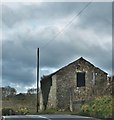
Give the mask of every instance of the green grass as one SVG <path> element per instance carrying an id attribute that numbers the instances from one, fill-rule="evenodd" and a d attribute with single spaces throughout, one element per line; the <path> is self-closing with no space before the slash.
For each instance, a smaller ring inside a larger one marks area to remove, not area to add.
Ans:
<path id="1" fill-rule="evenodd" d="M 18 111 L 22 108 L 26 108 L 29 112 L 29 113 L 33 113 L 36 112 L 36 108 L 35 110 L 36 106 L 36 95 L 27 95 L 25 96 L 17 96 L 4 98 L 2 101 L 2 108 L 10 108 L 14 110 L 14 111 Z"/>

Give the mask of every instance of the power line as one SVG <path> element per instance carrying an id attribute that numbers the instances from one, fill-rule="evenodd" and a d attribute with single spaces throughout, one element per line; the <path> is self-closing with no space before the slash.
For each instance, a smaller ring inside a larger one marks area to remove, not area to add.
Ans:
<path id="1" fill-rule="evenodd" d="M 63 29 L 56 34 L 53 39 L 49 40 L 46 44 L 39 48 L 43 48 L 48 45 L 51 41 L 56 39 L 60 34 L 64 32 L 66 28 L 70 26 L 77 17 L 81 15 L 84 10 L 92 3 L 92 1 L 88 3 L 87 3 L 83 9 L 71 19 L 71 21 L 66 24 Z"/>

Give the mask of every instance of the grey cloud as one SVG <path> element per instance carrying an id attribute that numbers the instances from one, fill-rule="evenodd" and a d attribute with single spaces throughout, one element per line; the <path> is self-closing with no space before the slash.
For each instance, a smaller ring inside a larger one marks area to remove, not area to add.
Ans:
<path id="1" fill-rule="evenodd" d="M 105 68 L 110 69 L 112 64 L 111 63 L 111 50 L 109 49 L 104 50 L 101 45 L 97 44 L 99 45 L 94 44 L 95 41 L 92 41 L 93 44 L 89 43 L 87 42 L 89 41 L 83 41 L 78 35 L 72 34 L 72 38 L 65 34 L 65 36 L 67 36 L 64 41 L 59 37 L 55 41 L 51 41 L 49 45 L 45 48 L 41 50 L 41 65 L 46 64 L 44 65 L 48 67 L 51 66 L 59 67 L 61 66 L 69 63 L 69 61 L 73 61 L 74 60 L 78 57 L 84 56 L 86 58 L 91 58 L 92 62 L 93 60 L 95 64 L 101 67 L 104 66 L 106 66 L 103 69 Z M 110 45 L 109 47 L 111 47 Z M 53 56 L 53 60 L 52 58 Z M 45 63 L 44 61 L 45 59 Z"/>
<path id="2" fill-rule="evenodd" d="M 99 2 L 101 3 L 91 3 L 91 4 L 83 14 L 84 15 L 80 16 L 81 22 L 82 20 L 81 25 L 81 27 L 85 28 L 88 29 L 86 28 L 91 28 L 95 30 L 96 31 L 100 31 L 100 33 L 109 33 L 111 36 L 112 29 L 111 25 L 112 27 L 112 3 L 105 3 Z"/>
<path id="3" fill-rule="evenodd" d="M 4 23 L 7 27 L 11 28 L 16 22 L 21 20 L 20 15 L 22 14 L 15 13 L 17 12 L 13 10 L 7 6 L 3 5 L 2 8 L 2 12 L 3 10 L 2 15 L 2 19 L 3 25 Z M 10 4 L 10 3 L 9 2 L 9 4 Z"/>
<path id="4" fill-rule="evenodd" d="M 40 61 L 41 75 L 46 74 L 51 72 L 51 68 L 58 69 L 68 64 L 73 61 L 82 56 L 86 59 L 90 60 L 90 62 L 106 71 L 111 72 L 112 62 L 111 46 L 105 45 L 103 40 L 101 38 L 102 44 L 96 43 L 95 38 L 89 37 L 83 32 L 85 31 L 93 31 L 99 38 L 106 36 L 111 36 L 111 26 L 107 23 L 111 21 L 111 13 L 109 13 L 111 10 L 109 3 L 105 4 L 97 4 L 91 3 L 94 5 L 89 6 L 85 12 L 79 17 L 79 24 L 75 24 L 75 19 L 73 22 L 64 32 L 59 35 L 55 38 L 55 37 L 58 32 L 58 28 L 53 24 L 50 26 L 48 26 L 48 22 L 56 21 L 60 22 L 60 19 L 64 19 L 71 14 L 76 15 L 72 13 L 76 13 L 87 3 L 44 3 L 39 6 L 35 5 L 25 6 L 27 5 L 22 5 L 16 10 L 11 9 L 6 6 L 2 9 L 6 10 L 3 13 L 3 22 L 8 25 L 11 31 L 15 30 L 12 35 L 6 33 L 6 38 L 3 42 L 2 47 L 3 72 L 2 70 L 3 78 L 3 83 L 13 83 L 18 84 L 22 86 L 30 86 L 36 83 L 35 76 L 33 72 L 36 67 L 36 48 L 40 47 Z M 39 22 L 36 29 L 28 29 L 27 26 L 31 26 L 30 22 L 25 21 L 33 20 L 37 19 L 41 22 Z M 18 26 L 21 25 L 22 20 L 25 24 L 26 23 L 25 30 L 19 31 L 13 28 L 14 24 L 16 29 L 16 24 L 18 21 Z M 42 30 L 39 27 L 39 25 L 43 26 Z M 100 6 L 102 6 L 102 12 L 100 7 Z M 91 36 L 89 32 L 86 33 Z M 106 21 L 103 19 L 106 18 Z M 8 30 L 4 28 L 4 30 Z M 109 43 L 111 42 L 109 39 Z"/>
<path id="5" fill-rule="evenodd" d="M 46 67 L 56 67 L 54 68 L 60 67 L 69 63 L 69 61 L 74 60 L 79 56 L 84 56 L 88 58 L 90 58 L 91 55 L 93 59 L 93 60 L 98 62 L 98 63 L 100 62 L 103 64 L 100 66 L 106 65 L 106 61 L 107 62 L 106 60 L 104 65 L 103 63 L 102 58 L 107 58 L 109 62 L 111 58 L 107 56 L 112 56 L 108 53 L 110 53 L 110 49 L 109 51 L 104 51 L 104 50 L 99 44 L 97 45 L 92 45 L 86 41 L 82 40 L 78 34 L 76 35 L 75 33 L 71 34 L 66 33 L 64 38 L 62 35 L 61 35 L 54 40 L 53 41 L 53 37 L 51 38 L 52 40 L 51 42 L 50 40 L 50 36 L 53 36 L 53 32 L 52 31 L 54 30 L 48 30 L 48 34 L 47 34 L 44 39 L 41 34 L 41 37 L 37 37 L 37 35 L 31 40 L 28 36 L 28 40 L 27 38 L 27 32 L 24 36 L 22 33 L 22 37 L 20 34 L 20 37 L 14 41 L 4 41 L 3 44 L 3 60 L 11 61 L 13 60 L 18 64 L 22 63 L 21 64 L 21 66 L 29 68 L 29 67 L 34 68 L 36 67 L 36 49 L 39 45 L 39 42 L 42 41 L 44 45 L 50 41 L 49 44 L 48 44 L 43 48 L 40 49 L 40 66 L 41 68 Z M 45 33 L 45 28 L 44 31 L 41 31 Z M 100 59 L 102 60 L 98 61 L 98 59 Z M 109 65 L 108 69 L 110 67 Z M 71 36 L 72 34 L 72 38 Z M 72 31 L 73 33 L 73 30 Z M 94 44 L 94 41 L 93 42 Z M 72 44 L 73 43 L 75 44 Z M 8 52 L 9 51 L 11 52 Z M 110 62 L 109 63 L 110 65 Z"/>
<path id="6" fill-rule="evenodd" d="M 5 5 L 3 5 L 3 10 L 2 14 L 3 22 L 5 25 L 6 23 L 8 27 L 14 27 L 12 26 L 19 22 L 24 21 L 33 20 L 33 19 L 37 20 L 38 23 L 43 24 L 45 22 L 49 22 L 51 25 L 51 21 L 53 21 L 57 19 L 58 19 L 58 20 L 66 17 L 71 14 L 76 14 L 83 8 L 86 3 L 79 3 L 79 2 L 77 3 L 73 2 L 69 3 L 65 2 L 61 3 L 62 2 L 53 3 L 55 2 L 47 3 L 45 2 L 40 5 L 36 4 L 37 3 L 29 5 L 23 4 L 18 4 L 19 6 L 19 8 L 15 10 Z M 11 3 L 15 6 L 16 3 Z M 10 6 L 11 2 L 9 5 Z"/>
<path id="7" fill-rule="evenodd" d="M 24 84 L 26 86 L 31 86 L 32 83 L 35 82 L 35 78 L 33 74 L 32 75 L 32 70 L 33 69 L 29 68 L 29 65 L 27 68 L 23 67 L 20 63 L 12 61 L 3 61 L 2 65 L 3 63 L 2 72 L 2 76 L 3 80 L 6 80 L 5 83 L 14 83 L 19 85 L 23 85 Z"/>
<path id="8" fill-rule="evenodd" d="M 45 3 L 45 2 L 40 5 L 34 4 L 28 6 L 28 5 L 19 4 L 20 7 L 16 10 L 14 10 L 10 8 L 7 7 L 9 6 L 3 6 L 3 23 L 10 27 L 12 27 L 17 23 L 18 23 L 20 27 L 21 22 L 26 21 L 35 20 L 38 26 L 39 25 L 45 25 L 46 23 L 54 25 L 55 23 L 55 21 L 60 24 L 61 22 L 60 20 L 64 18 L 64 19 L 71 15 L 72 17 L 78 14 L 84 7 L 87 3 L 72 2 L 70 3 L 65 2 L 63 3 Z M 86 29 L 89 27 L 98 31 L 107 33 L 107 32 L 111 34 L 112 28 L 111 30 L 112 20 L 112 11 L 111 9 L 112 3 L 91 3 L 79 17 L 80 17 L 81 24 L 79 24 L 80 26 Z M 75 26 L 75 19 L 73 23 L 74 28 L 76 26 L 77 28 L 77 23 Z M 13 4 L 15 5 L 14 2 Z"/>
<path id="9" fill-rule="evenodd" d="M 28 66 L 33 67 L 31 68 L 35 67 L 35 61 L 33 61 L 33 58 L 35 58 L 35 51 L 30 49 L 25 46 L 24 47 L 22 43 L 19 45 L 17 41 L 16 45 L 13 41 L 11 42 L 6 41 L 5 44 L 3 41 L 3 48 L 2 52 L 3 56 L 2 55 L 3 60 L 8 60 L 8 61 L 12 60 L 10 61 L 14 60 L 16 62 L 22 63 L 24 67 Z"/>

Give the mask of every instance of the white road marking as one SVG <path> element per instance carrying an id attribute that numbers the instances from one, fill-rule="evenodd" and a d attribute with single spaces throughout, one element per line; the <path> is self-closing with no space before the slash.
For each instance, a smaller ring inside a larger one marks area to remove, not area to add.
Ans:
<path id="1" fill-rule="evenodd" d="M 5 120 L 7 118 L 21 118 L 19 119 L 24 118 L 41 118 L 45 120 L 52 120 L 54 118 L 72 118 L 70 119 L 75 118 L 82 118 L 89 119 L 87 118 L 91 119 L 89 118 L 93 119 L 90 117 L 82 116 L 68 115 L 51 115 L 47 114 L 49 115 L 17 115 L 7 116 L 3 116 L 3 120 Z"/>
<path id="2" fill-rule="evenodd" d="M 52 119 L 39 115 L 40 118 L 44 118 L 45 119 L 50 120 Z"/>
<path id="3" fill-rule="evenodd" d="M 46 117 L 38 115 L 40 118 L 43 118 L 48 119 Z"/>
<path id="4" fill-rule="evenodd" d="M 27 117 L 36 118 L 42 118 L 47 120 L 51 120 L 51 119 L 44 116 L 38 115 L 26 115 Z"/>
<path id="5" fill-rule="evenodd" d="M 3 116 L 3 120 L 5 120 L 7 118 L 42 118 L 48 120 L 52 120 L 48 118 L 40 115 L 35 116 L 37 115 L 30 116 L 32 115 L 27 115 L 25 116 Z M 2 119 L 1 118 L 1 120 L 2 120 Z"/>

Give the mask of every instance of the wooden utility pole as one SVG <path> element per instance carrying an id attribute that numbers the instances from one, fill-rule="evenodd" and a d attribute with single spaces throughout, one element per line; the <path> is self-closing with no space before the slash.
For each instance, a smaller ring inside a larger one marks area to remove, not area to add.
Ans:
<path id="1" fill-rule="evenodd" d="M 39 101 L 39 48 L 37 48 L 37 111 L 38 113 Z"/>

